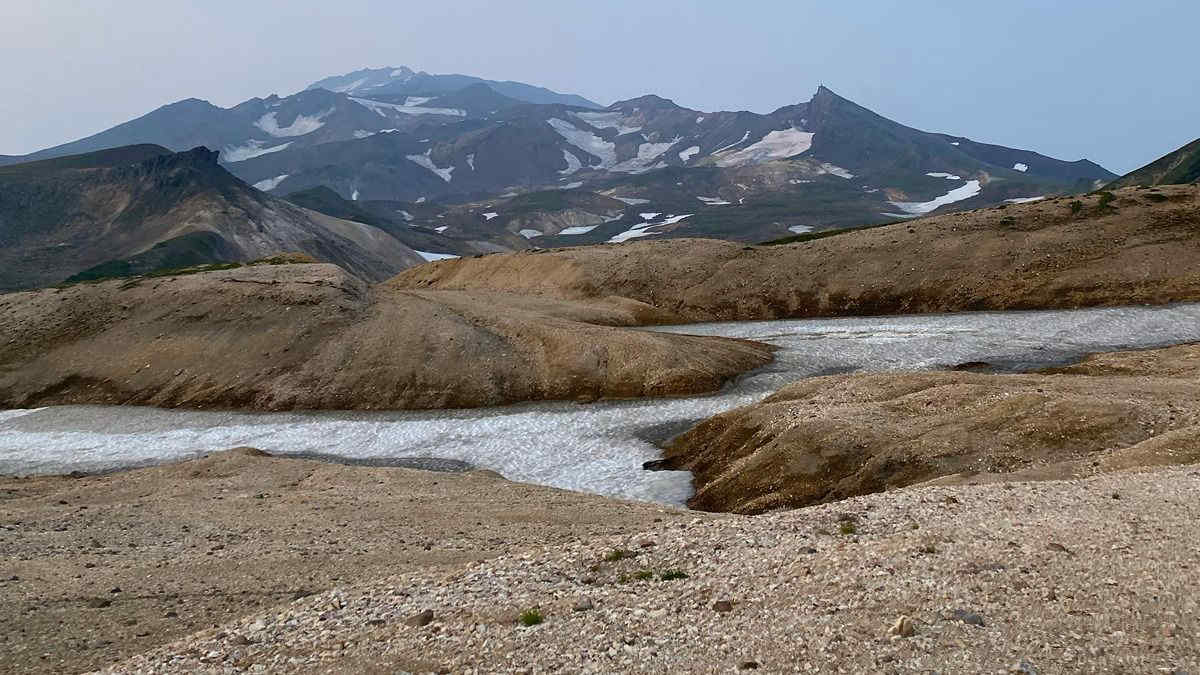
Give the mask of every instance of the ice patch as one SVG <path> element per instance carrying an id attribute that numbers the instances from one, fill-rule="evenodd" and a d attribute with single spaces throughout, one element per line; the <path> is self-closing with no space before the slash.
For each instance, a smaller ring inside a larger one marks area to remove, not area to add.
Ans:
<path id="1" fill-rule="evenodd" d="M 635 174 L 644 173 L 653 169 L 664 168 L 665 164 L 656 162 L 658 158 L 673 146 L 679 139 L 670 142 L 660 143 L 643 143 L 639 145 L 636 156 L 611 167 L 611 171 Z"/>
<path id="2" fill-rule="evenodd" d="M 253 184 L 253 187 L 264 192 L 272 190 L 275 188 L 286 179 L 288 178 L 289 174 L 283 174 L 272 178 L 264 179 Z"/>
<path id="3" fill-rule="evenodd" d="M 279 127 L 276 118 L 277 112 L 269 112 L 260 117 L 253 125 L 273 137 L 281 138 L 303 136 L 322 128 L 325 124 L 323 120 L 334 112 L 333 108 L 311 116 L 298 115 L 292 123 L 286 127 Z"/>
<path id="4" fill-rule="evenodd" d="M 697 196 L 697 199 L 703 202 L 707 205 L 711 206 L 724 205 L 731 205 L 733 202 L 726 201 L 718 197 L 711 197 Z"/>
<path id="5" fill-rule="evenodd" d="M 742 166 L 795 156 L 810 149 L 815 134 L 791 128 L 769 132 L 763 139 L 741 150 L 728 154 L 717 160 L 717 166 L 730 167 Z"/>
<path id="6" fill-rule="evenodd" d="M 909 214 L 922 215 L 933 211 L 942 206 L 971 198 L 979 194 L 982 190 L 980 180 L 970 180 L 963 186 L 950 191 L 946 194 L 928 202 L 889 202 Z"/>
<path id="7" fill-rule="evenodd" d="M 927 176 L 937 178 L 941 178 L 954 181 L 963 180 L 960 176 L 942 172 L 933 172 L 924 174 Z"/>
<path id="8" fill-rule="evenodd" d="M 900 214 L 894 213 L 884 212 L 879 215 L 895 218 L 906 219 L 918 218 L 920 214 Z"/>
<path id="9" fill-rule="evenodd" d="M 349 84 L 334 88 L 333 92 L 343 93 L 356 91 L 360 87 L 367 81 L 367 78 L 361 78 Z"/>
<path id="10" fill-rule="evenodd" d="M 650 212 L 646 213 L 640 213 L 639 215 L 643 220 L 648 221 L 653 219 L 661 214 L 657 212 Z"/>
<path id="11" fill-rule="evenodd" d="M 1023 163 L 1016 163 L 1013 167 L 1014 170 L 1021 172 L 1028 172 L 1028 166 Z"/>
<path id="12" fill-rule="evenodd" d="M 615 144 L 608 142 L 591 132 L 578 129 L 570 123 L 556 118 L 547 119 L 548 124 L 571 145 L 587 153 L 600 159 L 599 169 L 607 169 L 617 164 Z"/>
<path id="13" fill-rule="evenodd" d="M 405 210 L 398 210 L 397 213 L 399 213 L 403 219 L 407 222 L 411 222 L 415 219 L 410 213 Z"/>
<path id="14" fill-rule="evenodd" d="M 415 252 L 427 261 L 435 261 L 453 259 L 459 258 L 459 256 L 451 254 L 440 253 L 421 251 L 417 250 Z"/>
<path id="15" fill-rule="evenodd" d="M 564 159 L 567 163 L 567 168 L 557 172 L 561 175 L 570 175 L 581 169 L 583 165 L 578 158 L 567 150 L 564 148 L 563 153 Z"/>
<path id="16" fill-rule="evenodd" d="M 356 139 L 361 139 L 369 137 L 375 134 L 369 131 L 360 129 L 353 132 L 353 137 Z"/>
<path id="17" fill-rule="evenodd" d="M 951 142 L 951 145 L 956 146 L 960 146 L 960 143 L 958 142 Z"/>
<path id="18" fill-rule="evenodd" d="M 738 145 L 745 142 L 749 138 L 750 132 L 748 129 L 744 134 L 742 138 L 738 141 L 722 147 L 712 152 L 713 155 L 719 154 Z"/>
<path id="19" fill-rule="evenodd" d="M 476 154 L 472 153 L 467 155 L 466 160 L 471 170 L 475 171 L 475 155 Z"/>
<path id="20" fill-rule="evenodd" d="M 856 176 L 845 169 L 829 163 L 821 163 L 821 169 L 824 173 L 836 176 L 848 180 L 852 179 Z"/>
<path id="21" fill-rule="evenodd" d="M 360 194 L 358 189 L 354 189 L 352 193 L 351 198 L 352 201 L 358 201 L 359 195 Z"/>
<path id="22" fill-rule="evenodd" d="M 489 221 L 499 216 L 498 212 L 490 212 L 482 214 L 485 219 L 485 221 Z"/>
<path id="23" fill-rule="evenodd" d="M 617 129 L 618 135 L 622 135 L 641 131 L 642 127 L 626 126 L 624 113 L 616 111 L 614 112 L 572 112 L 571 115 L 583 121 L 593 127 L 601 129 L 608 128 L 613 128 Z"/>
<path id="24" fill-rule="evenodd" d="M 448 228 L 448 226 L 442 226 L 434 228 L 435 231 L 439 233 L 444 233 Z"/>
<path id="25" fill-rule="evenodd" d="M 625 197 L 613 196 L 613 198 L 626 204 L 633 206 L 645 204 L 650 203 L 651 200 L 638 198 L 631 198 Z"/>
<path id="26" fill-rule="evenodd" d="M 582 235 L 590 232 L 598 227 L 598 225 L 592 225 L 588 226 L 576 226 L 565 228 L 557 234 L 560 236 Z"/>
<path id="27" fill-rule="evenodd" d="M 678 155 L 683 162 L 689 162 L 690 158 L 694 156 L 700 152 L 700 146 L 692 146 L 678 153 Z"/>
<path id="28" fill-rule="evenodd" d="M 416 204 L 421 204 L 426 202 L 426 197 L 422 196 L 415 201 Z"/>
<path id="29" fill-rule="evenodd" d="M 788 227 L 788 230 L 796 234 L 803 234 L 808 233 L 813 231 L 813 227 L 805 225 L 794 225 Z"/>
<path id="30" fill-rule="evenodd" d="M 406 158 L 436 174 L 447 182 L 453 180 L 451 175 L 455 167 L 451 167 L 440 169 L 436 166 L 430 157 L 431 149 L 422 155 L 407 155 Z"/>
<path id="31" fill-rule="evenodd" d="M 424 97 L 410 96 L 406 97 L 404 105 L 407 107 L 414 107 L 423 105 L 434 98 L 432 97 Z"/>
<path id="32" fill-rule="evenodd" d="M 386 103 L 371 100 L 351 97 L 351 100 L 374 112 L 382 117 L 388 118 L 393 117 L 397 114 L 412 115 L 440 115 L 466 117 L 466 112 L 460 109 L 434 108 Z"/>
<path id="33" fill-rule="evenodd" d="M 1034 203 L 1045 199 L 1045 196 L 1035 196 L 1033 197 L 1018 198 L 1006 199 L 1005 201 L 1006 203 L 1017 204 Z"/>
<path id="34" fill-rule="evenodd" d="M 521 229 L 518 233 L 522 236 L 528 239 L 531 239 L 535 237 L 539 237 L 543 235 L 541 231 L 533 229 Z"/>
<path id="35" fill-rule="evenodd" d="M 266 147 L 264 142 L 251 139 L 244 145 L 235 147 L 227 146 L 220 151 L 220 157 L 224 162 L 229 163 L 239 162 L 260 156 L 281 151 L 287 149 L 291 143 L 290 141 L 276 146 Z"/>
<path id="36" fill-rule="evenodd" d="M 699 124 L 703 122 L 705 118 L 706 117 L 702 115 L 698 115 L 695 120 L 695 124 Z"/>
<path id="37" fill-rule="evenodd" d="M 559 189 L 564 190 L 569 190 L 578 188 L 582 187 L 583 183 L 578 181 L 570 183 L 560 186 Z"/>
<path id="38" fill-rule="evenodd" d="M 672 215 L 660 222 L 645 222 L 634 226 L 628 230 L 618 234 L 609 239 L 607 243 L 619 243 L 631 239 L 659 234 L 659 232 L 651 232 L 649 228 L 674 224 L 692 216 L 693 214 L 686 214 L 682 215 Z M 647 220 L 660 214 L 655 214 L 640 214 Z"/>

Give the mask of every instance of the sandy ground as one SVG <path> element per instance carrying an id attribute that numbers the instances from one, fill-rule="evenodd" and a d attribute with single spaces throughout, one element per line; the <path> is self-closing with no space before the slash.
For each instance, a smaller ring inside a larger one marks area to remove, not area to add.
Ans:
<path id="1" fill-rule="evenodd" d="M 50 477 L 0 480 L 0 673 L 61 673 L 100 667 L 188 634 L 336 586 L 418 570 L 440 575 L 467 563 L 554 543 L 561 545 L 645 529 L 656 522 L 690 522 L 696 514 L 649 504 L 638 504 L 506 481 L 486 472 L 440 473 L 394 468 L 370 468 L 264 456 L 242 449 L 178 464 L 84 478 Z"/>
<path id="2" fill-rule="evenodd" d="M 909 489 L 761 516 L 656 524 L 642 533 L 547 546 L 474 564 L 459 572 L 425 571 L 333 590 L 203 632 L 113 667 L 107 672 L 657 672 L 945 672 L 949 673 L 1194 672 L 1200 665 L 1200 606 L 1193 575 L 1200 562 L 1200 469 L 1186 467 L 1107 475 L 1086 480 Z M 522 627 L 518 616 L 536 606 L 544 622 Z"/>

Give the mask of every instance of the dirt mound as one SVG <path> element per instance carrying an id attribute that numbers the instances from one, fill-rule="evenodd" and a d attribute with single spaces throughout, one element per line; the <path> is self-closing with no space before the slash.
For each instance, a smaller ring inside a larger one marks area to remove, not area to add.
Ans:
<path id="1" fill-rule="evenodd" d="M 636 303 L 580 303 L 455 292 L 411 292 L 389 287 L 372 287 L 332 264 L 254 266 L 179 276 L 104 282 L 0 296 L 0 406 L 15 407 L 71 403 L 100 403 L 259 409 L 360 409 L 472 407 L 542 399 L 591 399 L 692 394 L 715 390 L 730 377 L 769 362 L 769 348 L 746 341 L 658 334 L 612 326 L 639 322 L 641 310 Z"/>
<path id="2" fill-rule="evenodd" d="M 694 471 L 697 492 L 688 505 L 702 510 L 753 513 L 837 500 L 938 479 L 938 483 L 1023 479 L 1071 478 L 1136 466 L 1200 462 L 1200 346 L 1184 346 L 1164 350 L 1103 355 L 1055 373 L 1022 375 L 991 375 L 957 372 L 856 375 L 815 378 L 788 386 L 764 401 L 710 418 L 678 437 L 667 450 L 667 467 Z"/>
<path id="3" fill-rule="evenodd" d="M 640 241 L 623 244 L 507 254 L 448 261 L 406 270 L 388 283 L 397 288 L 502 291 L 577 300 L 595 300 L 616 296 L 643 303 L 656 310 L 662 323 L 981 310 L 1040 309 L 1200 300 L 1200 273 L 1194 263 L 1200 256 L 1200 186 L 1165 186 L 1152 191 L 1129 189 L 1118 191 L 1111 200 L 1100 194 L 951 214 L 786 245 L 749 247 L 715 240 Z"/>

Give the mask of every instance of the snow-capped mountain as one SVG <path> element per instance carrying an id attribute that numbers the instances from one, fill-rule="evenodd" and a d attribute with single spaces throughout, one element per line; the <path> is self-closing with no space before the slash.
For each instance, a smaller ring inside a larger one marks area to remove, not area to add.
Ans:
<path id="1" fill-rule="evenodd" d="M 173 104 L 99 134 L 20 159 L 36 159 L 137 143 L 155 143 L 177 151 L 200 145 L 219 151 L 222 165 L 247 183 L 278 196 L 324 188 L 397 227 L 419 228 L 460 243 L 439 250 L 463 254 L 483 250 L 598 242 L 650 236 L 711 236 L 754 242 L 814 230 L 889 222 L 946 209 L 974 207 L 1090 189 L 1116 176 L 1089 161 L 1065 162 L 1038 154 L 910 128 L 882 117 L 821 87 L 811 99 L 766 114 L 693 110 L 652 94 L 599 108 L 584 100 L 517 83 L 498 83 L 465 76 L 429 75 L 404 68 L 387 68 L 328 78 L 293 96 L 252 99 L 226 110 L 195 99 Z M 587 192 L 592 197 L 566 200 L 554 195 L 563 191 Z M 613 202 L 627 205 L 623 212 L 612 212 Z"/>

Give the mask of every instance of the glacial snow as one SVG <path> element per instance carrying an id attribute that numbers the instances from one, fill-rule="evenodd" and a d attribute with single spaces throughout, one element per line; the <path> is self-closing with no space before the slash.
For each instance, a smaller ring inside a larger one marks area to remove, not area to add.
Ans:
<path id="1" fill-rule="evenodd" d="M 649 472 L 641 463 L 661 458 L 661 452 L 645 439 L 647 429 L 680 426 L 758 401 L 793 381 L 837 370 L 887 371 L 941 369 L 964 362 L 988 362 L 1007 369 L 1047 367 L 1076 359 L 1090 352 L 1165 346 L 1200 340 L 1200 304 L 1042 312 L 1012 312 L 702 324 L 654 328 L 664 332 L 726 336 L 766 342 L 778 347 L 772 367 L 748 373 L 717 394 L 693 397 L 599 402 L 583 406 L 568 402 L 544 402 L 494 408 L 431 411 L 254 413 L 172 410 L 127 406 L 58 406 L 34 410 L 0 410 L 0 474 L 60 473 L 105 470 L 193 458 L 218 449 L 247 446 L 282 454 L 330 453 L 356 459 L 444 458 L 492 470 L 511 480 L 626 498 L 681 504 L 693 493 L 688 472 Z"/>
<path id="2" fill-rule="evenodd" d="M 1045 196 L 1033 196 L 1035 197 L 1013 198 L 1004 200 L 1006 203 L 1017 204 L 1021 204 L 1037 202 L 1045 199 Z"/>
<path id="3" fill-rule="evenodd" d="M 427 150 L 425 154 L 419 155 L 406 155 L 407 159 L 425 168 L 439 176 L 446 182 L 453 180 L 451 175 L 454 170 L 453 166 L 441 169 L 436 166 L 430 157 L 431 150 Z"/>
<path id="4" fill-rule="evenodd" d="M 575 181 L 558 187 L 561 190 L 569 190 L 576 189 L 583 186 L 583 183 L 579 181 Z"/>
<path id="5" fill-rule="evenodd" d="M 810 149 L 815 134 L 791 128 L 769 132 L 763 139 L 743 149 L 724 155 L 716 161 L 717 165 L 723 167 L 731 167 L 742 166 L 795 156 Z"/>
<path id="6" fill-rule="evenodd" d="M 521 229 L 518 233 L 525 238 L 530 239 L 537 237 L 543 236 L 543 234 L 540 230 L 530 229 Z"/>
<path id="7" fill-rule="evenodd" d="M 566 149 L 563 150 L 564 159 L 567 163 L 567 167 L 563 170 L 557 171 L 561 175 L 570 175 L 581 169 L 583 165 L 577 157 Z"/>
<path id="8" fill-rule="evenodd" d="M 639 145 L 636 156 L 612 166 L 610 171 L 634 174 L 644 173 L 654 169 L 665 168 L 665 163 L 657 162 L 658 158 L 673 146 L 679 139 L 670 142 L 658 143 L 645 142 Z"/>
<path id="9" fill-rule="evenodd" d="M 813 231 L 813 227 L 805 225 L 794 225 L 788 227 L 788 230 L 796 234 L 803 234 L 808 233 Z"/>
<path id="10" fill-rule="evenodd" d="M 941 178 L 954 181 L 963 180 L 960 176 L 947 173 L 943 172 L 932 172 L 924 174 L 927 176 L 937 178 Z"/>
<path id="11" fill-rule="evenodd" d="M 475 172 L 475 157 L 476 157 L 475 153 L 471 153 L 466 156 L 466 160 L 470 169 Z"/>
<path id="12" fill-rule="evenodd" d="M 695 198 L 709 206 L 726 205 L 731 205 L 732 203 L 717 197 L 711 197 L 698 196 Z"/>
<path id="13" fill-rule="evenodd" d="M 626 126 L 624 113 L 617 111 L 611 112 L 572 112 L 571 115 L 598 129 L 611 128 L 617 129 L 618 135 L 623 135 L 636 132 L 641 131 L 642 127 Z"/>
<path id="14" fill-rule="evenodd" d="M 1016 163 L 1013 167 L 1014 170 L 1021 172 L 1028 172 L 1028 166 L 1023 163 Z"/>
<path id="15" fill-rule="evenodd" d="M 333 108 L 311 116 L 305 115 L 298 115 L 292 123 L 286 127 L 279 127 L 276 118 L 277 112 L 269 112 L 260 117 L 253 125 L 273 137 L 281 138 L 303 136 L 322 128 L 325 124 L 324 119 L 333 113 Z"/>
<path id="16" fill-rule="evenodd" d="M 415 252 L 427 261 L 435 261 L 460 258 L 460 256 L 450 254 L 440 253 L 421 251 L 417 250 Z M 439 229 L 439 231 L 445 229 L 444 227 Z"/>
<path id="17" fill-rule="evenodd" d="M 220 151 L 220 158 L 226 163 L 231 163 L 243 161 L 256 157 L 285 150 L 291 145 L 290 141 L 276 146 L 266 147 L 264 142 L 252 139 L 241 146 L 227 146 Z"/>
<path id="18" fill-rule="evenodd" d="M 563 229 L 558 234 L 559 236 L 566 235 L 580 235 L 588 233 L 597 228 L 599 225 L 592 225 L 588 226 L 574 226 Z"/>
<path id="19" fill-rule="evenodd" d="M 686 163 L 694 156 L 700 152 L 700 147 L 693 145 L 678 153 L 679 158 Z"/>
<path id="20" fill-rule="evenodd" d="M 982 190 L 980 180 L 970 180 L 964 185 L 928 202 L 899 202 L 893 201 L 889 203 L 899 208 L 907 214 L 918 215 L 929 213 L 942 206 L 971 198 L 979 194 Z"/>
<path id="21" fill-rule="evenodd" d="M 431 108 L 409 105 L 401 105 L 351 97 L 351 100 L 374 112 L 382 117 L 389 118 L 396 114 L 413 115 L 440 115 L 466 117 L 466 112 L 460 109 L 438 108 Z M 389 115 L 389 111 L 394 114 Z"/>
<path id="22" fill-rule="evenodd" d="M 253 184 L 253 187 L 264 192 L 272 190 L 289 177 L 289 174 L 283 174 L 273 178 L 265 179 L 257 182 Z"/>
<path id="23" fill-rule="evenodd" d="M 605 140 L 590 131 L 579 129 L 569 122 L 556 118 L 551 118 L 546 121 L 551 127 L 571 145 L 591 155 L 600 159 L 599 169 L 607 169 L 617 164 L 615 144 Z"/>
<path id="24" fill-rule="evenodd" d="M 650 203 L 650 200 L 646 199 L 637 198 L 621 197 L 613 195 L 613 198 L 617 200 L 633 206 L 645 204 Z"/>
<path id="25" fill-rule="evenodd" d="M 747 130 L 741 139 L 735 142 L 714 150 L 711 154 L 716 155 L 725 152 L 725 151 L 743 143 L 748 139 L 751 131 Z"/>
<path id="26" fill-rule="evenodd" d="M 628 230 L 615 235 L 608 240 L 608 243 L 620 243 L 635 238 L 649 236 L 660 233 L 649 231 L 650 228 L 674 224 L 692 216 L 693 214 L 686 214 L 682 215 L 671 215 L 659 222 L 645 222 L 635 225 Z M 640 214 L 644 220 L 649 221 L 653 218 L 662 214 L 655 213 L 651 214 Z"/>
<path id="27" fill-rule="evenodd" d="M 849 171 L 841 167 L 828 163 L 823 162 L 820 166 L 822 173 L 833 175 L 848 180 L 852 179 L 856 176 Z"/>
<path id="28" fill-rule="evenodd" d="M 481 215 L 484 217 L 485 221 L 489 221 L 499 216 L 499 213 L 495 212 L 488 212 Z"/>

